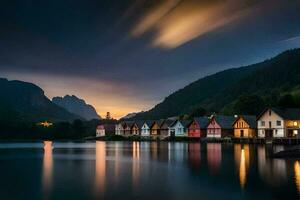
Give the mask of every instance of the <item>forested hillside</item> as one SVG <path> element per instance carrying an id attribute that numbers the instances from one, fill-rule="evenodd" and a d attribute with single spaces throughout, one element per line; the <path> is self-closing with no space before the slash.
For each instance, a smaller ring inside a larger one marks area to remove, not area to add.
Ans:
<path id="1" fill-rule="evenodd" d="M 190 84 L 184 88 L 179 90 L 167 97 L 163 101 L 147 112 L 140 113 L 135 116 L 136 119 L 156 119 L 188 114 L 197 114 L 198 110 L 202 114 L 204 112 L 209 113 L 213 112 L 231 114 L 257 114 L 264 106 L 270 106 L 297 107 L 300 97 L 300 49 L 295 49 L 284 52 L 273 58 L 260 63 L 244 67 L 226 70 L 203 78 Z"/>

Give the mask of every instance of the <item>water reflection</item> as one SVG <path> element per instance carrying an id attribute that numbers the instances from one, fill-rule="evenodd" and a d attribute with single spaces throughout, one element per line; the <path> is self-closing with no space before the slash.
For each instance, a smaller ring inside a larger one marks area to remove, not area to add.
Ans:
<path id="1" fill-rule="evenodd" d="M 114 170 L 115 180 L 114 178 L 115 183 L 118 183 L 119 179 L 120 163 L 121 156 L 120 153 L 120 148 L 121 150 L 120 144 L 118 141 L 116 144 L 115 142 L 114 149 L 115 156 L 114 165 Z"/>
<path id="2" fill-rule="evenodd" d="M 138 142 L 133 142 L 132 151 L 133 152 L 132 157 L 132 172 L 133 188 L 136 192 L 138 190 L 140 174 L 140 162 L 139 164 L 140 158 L 140 143 Z"/>
<path id="3" fill-rule="evenodd" d="M 237 170 L 238 168 L 239 176 L 239 180 L 241 188 L 243 189 L 246 183 L 247 179 L 247 175 L 249 167 L 250 154 L 249 149 L 249 145 L 234 144 L 234 155 L 236 166 Z"/>
<path id="4" fill-rule="evenodd" d="M 300 196 L 300 163 L 299 161 L 295 161 L 294 166 L 295 177 L 295 181 L 298 193 Z"/>
<path id="5" fill-rule="evenodd" d="M 179 143 L 174 142 L 170 142 L 169 144 L 168 142 L 168 156 L 169 164 L 176 163 L 181 163 L 181 164 L 185 162 L 185 159 L 187 155 L 187 145 L 188 144 L 179 142 Z"/>
<path id="6" fill-rule="evenodd" d="M 105 196 L 104 195 L 105 188 L 106 174 L 106 144 L 105 142 L 97 141 L 96 144 L 95 161 L 96 165 L 95 174 L 95 184 L 96 194 L 97 198 Z"/>
<path id="7" fill-rule="evenodd" d="M 50 195 L 52 184 L 52 179 L 53 161 L 53 157 L 52 153 L 53 149 L 52 141 L 44 141 L 44 148 L 43 167 L 43 180 L 42 178 L 43 186 L 43 195 L 45 199 L 50 199 L 49 195 Z"/>
<path id="8" fill-rule="evenodd" d="M 222 159 L 222 148 L 220 143 L 208 143 L 207 146 L 207 159 L 209 170 L 213 173 L 218 173 L 218 172 L 220 169 L 220 167 Z"/>
<path id="9" fill-rule="evenodd" d="M 270 185 L 279 186 L 284 184 L 287 180 L 287 173 L 286 164 L 285 160 L 281 159 L 272 159 L 267 157 L 268 152 L 270 152 L 272 147 L 273 146 L 259 146 L 258 148 L 257 146 L 258 163 L 258 167 L 259 173 L 263 180 Z"/>
<path id="10" fill-rule="evenodd" d="M 17 191 L 26 198 L 37 199 L 50 198 L 61 199 L 146 199 L 150 198 L 157 199 L 194 199 L 200 196 L 201 199 L 215 199 L 220 195 L 228 199 L 298 199 L 300 194 L 300 160 L 286 159 L 288 160 L 273 159 L 267 156 L 273 150 L 277 151 L 282 148 L 277 146 L 228 144 L 173 142 L 160 142 L 156 144 L 149 142 L 90 142 L 86 145 L 79 143 L 59 143 L 45 142 L 43 146 L 39 143 L 41 149 L 4 149 L 0 150 L 1 173 L 0 185 L 4 186 L 1 192 L 2 199 L 18 199 L 22 198 L 7 198 L 13 195 L 11 191 Z"/>
<path id="11" fill-rule="evenodd" d="M 189 143 L 188 146 L 188 161 L 189 165 L 192 169 L 196 169 L 195 170 L 200 168 L 201 156 L 201 148 L 200 143 Z"/>

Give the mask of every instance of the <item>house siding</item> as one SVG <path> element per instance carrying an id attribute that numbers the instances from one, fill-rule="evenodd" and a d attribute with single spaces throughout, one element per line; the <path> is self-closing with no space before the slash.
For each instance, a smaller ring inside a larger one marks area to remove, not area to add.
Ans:
<path id="1" fill-rule="evenodd" d="M 141 129 L 141 131 L 140 135 L 143 136 L 150 136 L 150 130 L 149 126 L 145 123 L 144 123 Z"/>
<path id="2" fill-rule="evenodd" d="M 271 109 L 267 109 L 263 115 L 261 116 L 257 122 L 258 132 L 258 137 L 262 138 L 267 137 L 281 138 L 286 136 L 284 123 L 284 119 L 277 114 L 272 110 Z M 280 125 L 278 124 L 280 121 Z"/>
<path id="3" fill-rule="evenodd" d="M 190 125 L 188 128 L 188 137 L 198 138 L 199 137 L 200 139 L 201 135 L 201 130 L 199 124 L 194 120 Z"/>
<path id="4" fill-rule="evenodd" d="M 186 128 L 179 122 L 181 121 L 177 121 L 176 123 L 172 125 L 169 129 L 169 131 L 168 135 L 171 136 L 172 134 L 173 132 L 174 134 L 174 136 L 186 136 L 187 134 Z"/>
<path id="5" fill-rule="evenodd" d="M 210 121 L 210 122 L 208 126 L 207 127 L 207 137 L 210 138 L 221 138 L 222 134 L 221 128 L 219 124 L 218 124 L 214 118 Z"/>
<path id="6" fill-rule="evenodd" d="M 233 126 L 234 128 L 234 137 L 238 137 L 238 138 L 242 137 L 247 138 L 251 138 L 256 137 L 256 129 L 252 128 L 251 129 L 249 125 L 243 118 L 239 118 L 234 124 Z M 240 134 L 244 133 L 243 134 L 243 135 Z"/>

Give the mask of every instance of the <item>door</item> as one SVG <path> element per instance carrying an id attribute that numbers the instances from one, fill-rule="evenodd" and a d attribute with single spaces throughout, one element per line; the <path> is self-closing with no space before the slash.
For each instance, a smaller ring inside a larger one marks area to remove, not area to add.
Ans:
<path id="1" fill-rule="evenodd" d="M 175 130 L 171 130 L 170 133 L 170 135 L 172 138 L 175 137 Z"/>
<path id="2" fill-rule="evenodd" d="M 273 130 L 272 129 L 269 129 L 265 130 L 265 138 L 273 138 Z"/>
<path id="3" fill-rule="evenodd" d="M 240 130 L 240 137 L 244 137 L 244 130 Z"/>

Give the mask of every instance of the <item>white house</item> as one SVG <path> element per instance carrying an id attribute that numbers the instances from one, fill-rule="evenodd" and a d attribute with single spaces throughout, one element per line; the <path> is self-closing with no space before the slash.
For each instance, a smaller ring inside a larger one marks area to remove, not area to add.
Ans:
<path id="1" fill-rule="evenodd" d="M 177 120 L 170 125 L 168 132 L 168 136 L 187 136 L 187 130 L 186 126 L 188 123 L 188 121 L 182 120 Z"/>
<path id="2" fill-rule="evenodd" d="M 123 135 L 124 134 L 124 130 L 123 125 L 122 123 L 118 123 L 120 124 L 116 124 L 115 127 L 115 135 Z"/>
<path id="3" fill-rule="evenodd" d="M 105 129 L 103 125 L 98 125 L 96 129 L 96 137 L 100 137 L 105 136 Z"/>
<path id="4" fill-rule="evenodd" d="M 143 122 L 141 127 L 140 130 L 140 135 L 143 136 L 150 136 L 151 133 L 150 128 L 153 122 L 148 121 L 144 121 L 146 122 Z"/>
<path id="5" fill-rule="evenodd" d="M 287 137 L 296 138 L 294 137 L 299 137 L 298 134 L 300 127 L 300 109 L 287 109 L 271 108 L 267 108 L 258 118 L 257 123 L 258 133 L 258 137 L 274 138 Z"/>
<path id="6" fill-rule="evenodd" d="M 102 137 L 109 134 L 114 134 L 114 131 L 115 125 L 111 124 L 101 124 L 103 125 L 98 125 L 96 129 L 96 137 Z"/>

